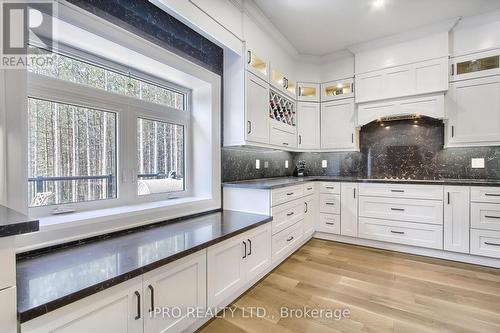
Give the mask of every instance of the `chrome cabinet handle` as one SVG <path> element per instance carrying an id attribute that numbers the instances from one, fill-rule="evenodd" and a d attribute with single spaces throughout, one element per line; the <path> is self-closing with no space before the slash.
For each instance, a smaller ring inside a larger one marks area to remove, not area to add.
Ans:
<path id="1" fill-rule="evenodd" d="M 307 202 L 303 203 L 305 204 L 305 209 L 304 213 L 307 213 L 308 211 L 308 203 Z"/>
<path id="2" fill-rule="evenodd" d="M 332 186 L 327 186 L 324 188 L 329 189 L 334 189 L 334 187 Z"/>
<path id="3" fill-rule="evenodd" d="M 500 244 L 488 242 L 484 242 L 484 244 L 494 246 L 500 246 Z"/>
<path id="4" fill-rule="evenodd" d="M 485 218 L 496 219 L 500 219 L 500 217 L 498 216 L 485 215 Z"/>
<path id="5" fill-rule="evenodd" d="M 500 197 L 500 194 L 486 193 L 485 196 L 487 196 Z"/>
<path id="6" fill-rule="evenodd" d="M 392 230 L 389 232 L 396 234 L 405 234 L 405 232 L 400 231 L 396 231 Z"/>
<path id="7" fill-rule="evenodd" d="M 451 129 L 451 137 L 454 137 L 454 127 L 452 124 Z"/>
<path id="8" fill-rule="evenodd" d="M 283 141 L 282 145 L 288 146 L 289 144 L 290 143 L 284 142 Z"/>
<path id="9" fill-rule="evenodd" d="M 252 130 L 252 126 L 251 121 L 247 121 L 247 134 L 250 134 Z"/>
<path id="10" fill-rule="evenodd" d="M 353 191 L 353 198 L 356 198 L 356 188 L 354 188 Z"/>
<path id="11" fill-rule="evenodd" d="M 449 206 L 450 203 L 450 192 L 447 192 L 447 202 Z"/>
<path id="12" fill-rule="evenodd" d="M 249 243 L 249 252 L 248 254 L 249 256 L 252 255 L 252 241 L 249 239 L 247 239 Z"/>
<path id="13" fill-rule="evenodd" d="M 329 205 L 334 205 L 334 202 L 327 202 L 324 204 Z"/>
<path id="14" fill-rule="evenodd" d="M 135 318 L 135 320 L 137 320 L 141 318 L 141 296 L 139 292 L 137 291 L 136 290 L 134 294 L 135 294 L 137 298 L 137 314 Z"/>
<path id="15" fill-rule="evenodd" d="M 335 223 L 333 222 L 327 222 L 324 224 L 331 225 L 335 225 Z"/>
<path id="16" fill-rule="evenodd" d="M 292 241 L 294 238 L 292 235 L 291 237 L 286 240 L 288 242 Z"/>
<path id="17" fill-rule="evenodd" d="M 391 210 L 396 211 L 405 211 L 405 209 L 399 208 L 391 208 Z"/>
<path id="18" fill-rule="evenodd" d="M 303 136 L 299 135 L 299 144 L 303 143 L 302 142 L 301 137 Z"/>
<path id="19" fill-rule="evenodd" d="M 313 188 L 314 187 L 311 187 L 307 188 L 307 190 L 312 190 Z"/>
<path id="20" fill-rule="evenodd" d="M 391 192 L 402 193 L 406 192 L 403 190 L 391 189 Z"/>
<path id="21" fill-rule="evenodd" d="M 247 245 L 245 241 L 242 242 L 244 246 L 244 256 L 241 258 L 245 259 L 247 256 Z"/>
<path id="22" fill-rule="evenodd" d="M 287 213 L 287 217 L 293 216 L 294 214 L 294 212 L 289 212 L 291 213 Z"/>
<path id="23" fill-rule="evenodd" d="M 150 290 L 150 307 L 149 312 L 153 312 L 154 310 L 154 289 L 152 285 L 148 285 L 148 289 Z"/>
<path id="24" fill-rule="evenodd" d="M 252 59 L 251 55 L 251 51 L 249 49 L 247 52 L 247 63 L 250 64 L 251 62 L 251 57 Z"/>
<path id="25" fill-rule="evenodd" d="M 290 196 L 294 194 L 294 192 L 290 192 L 285 195 Z"/>

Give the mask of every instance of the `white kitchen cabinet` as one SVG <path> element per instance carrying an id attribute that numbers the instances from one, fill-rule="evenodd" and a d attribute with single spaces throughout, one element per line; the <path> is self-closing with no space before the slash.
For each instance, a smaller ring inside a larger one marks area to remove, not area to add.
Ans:
<path id="1" fill-rule="evenodd" d="M 346 150 L 356 150 L 357 144 L 356 118 L 354 104 L 354 99 L 346 99 L 322 103 L 321 108 L 321 149 Z"/>
<path id="2" fill-rule="evenodd" d="M 292 98 L 296 99 L 296 91 L 297 83 L 291 78 L 289 74 L 284 73 L 283 71 L 279 69 L 273 62 L 270 67 L 271 69 L 270 74 L 270 78 L 269 83 L 276 89 Z"/>
<path id="3" fill-rule="evenodd" d="M 354 78 L 348 78 L 346 79 L 326 82 L 321 84 L 321 101 L 324 102 L 354 97 Z"/>
<path id="4" fill-rule="evenodd" d="M 469 253 L 469 238 L 470 231 L 469 210 L 470 202 L 469 204 L 470 191 L 469 187 L 451 186 L 445 186 L 444 189 L 445 198 L 444 209 L 444 250 L 465 253 Z"/>
<path id="5" fill-rule="evenodd" d="M 202 309 L 206 308 L 206 252 L 204 250 L 147 273 L 143 277 L 144 281 L 143 286 L 144 304 L 143 302 L 144 324 L 144 333 L 170 332 L 181 332 L 192 324 L 197 319 L 187 316 L 187 307 Z M 155 308 L 168 309 L 179 312 L 172 312 L 172 316 L 153 315 Z"/>
<path id="6" fill-rule="evenodd" d="M 239 290 L 266 270 L 271 265 L 271 225 L 268 223 L 264 225 L 220 243 L 209 248 L 207 252 L 207 303 L 209 307 L 224 306 L 227 301 Z"/>
<path id="7" fill-rule="evenodd" d="M 317 197 L 316 192 L 304 198 L 304 213 L 303 224 L 304 234 L 306 238 L 310 237 L 314 233 L 315 229 L 316 220 L 318 215 L 317 212 Z"/>
<path id="8" fill-rule="evenodd" d="M 12 287 L 0 290 L 0 332 L 11 333 L 17 332 L 17 323 L 16 300 L 16 287 Z"/>
<path id="9" fill-rule="evenodd" d="M 495 76 L 454 82 L 450 84 L 450 90 L 448 95 L 447 112 L 448 119 L 447 124 L 447 147 L 483 146 L 500 145 L 500 76 Z"/>
<path id="10" fill-rule="evenodd" d="M 258 55 L 251 50 L 247 50 L 246 55 L 246 69 L 253 74 L 257 76 L 263 80 L 267 83 L 269 79 L 269 66 L 268 62 L 263 59 Z"/>
<path id="11" fill-rule="evenodd" d="M 341 219 L 341 235 L 349 236 L 353 237 L 357 237 L 358 233 L 358 183 L 341 183 L 341 214 L 340 212 Z"/>
<path id="12" fill-rule="evenodd" d="M 500 49 L 474 53 L 463 56 L 455 57 L 451 59 L 451 71 L 450 80 L 451 82 L 455 81 L 491 76 L 500 74 Z"/>
<path id="13" fill-rule="evenodd" d="M 472 254 L 491 257 L 500 258 L 500 231 L 485 230 L 477 229 L 471 229 L 471 236 L 470 253 Z"/>
<path id="14" fill-rule="evenodd" d="M 247 102 L 246 109 L 247 125 L 246 140 L 265 144 L 269 143 L 269 137 L 270 133 L 269 128 L 268 105 L 269 91 L 268 84 L 251 73 L 248 72 L 246 82 L 246 92 L 247 90 L 246 98 Z"/>
<path id="15" fill-rule="evenodd" d="M 397 66 L 366 73 L 360 73 L 355 75 L 356 92 L 355 97 L 357 103 L 361 103 L 407 96 L 440 92 L 448 90 L 448 57 L 443 57 L 438 59 L 428 60 L 406 65 Z"/>
<path id="16" fill-rule="evenodd" d="M 144 312 L 142 292 L 142 277 L 137 277 L 125 282 L 51 312 L 45 315 L 22 324 L 21 329 L 22 333 L 46 333 L 50 332 L 57 333 L 103 333 L 116 332 L 139 333 L 143 332 L 143 319 L 150 314 Z"/>
<path id="17" fill-rule="evenodd" d="M 298 149 L 320 149 L 320 104 L 312 102 L 297 102 L 297 121 L 298 143 Z"/>
<path id="18" fill-rule="evenodd" d="M 297 84 L 297 100 L 299 101 L 312 102 L 319 102 L 320 100 L 320 84 L 315 83 L 299 82 Z"/>

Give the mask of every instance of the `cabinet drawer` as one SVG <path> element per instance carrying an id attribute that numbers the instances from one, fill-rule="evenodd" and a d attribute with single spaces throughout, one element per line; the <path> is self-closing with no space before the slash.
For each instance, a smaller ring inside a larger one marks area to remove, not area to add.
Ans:
<path id="1" fill-rule="evenodd" d="M 272 225 L 272 233 L 274 234 L 281 231 L 286 228 L 294 224 L 300 220 L 304 218 L 305 206 L 304 201 L 299 199 L 272 208 L 272 214 L 273 218 Z"/>
<path id="2" fill-rule="evenodd" d="M 324 183 L 320 183 L 320 193 L 331 194 L 340 194 L 341 183 L 331 182 L 322 182 Z"/>
<path id="3" fill-rule="evenodd" d="M 334 214 L 327 214 L 321 213 L 319 217 L 319 222 L 317 230 L 321 232 L 323 232 L 335 234 L 340 234 L 340 215 Z"/>
<path id="4" fill-rule="evenodd" d="M 273 127 L 272 127 L 270 131 L 270 144 L 279 146 L 287 148 L 296 148 L 297 146 L 297 140 L 296 133 L 292 133 Z"/>
<path id="5" fill-rule="evenodd" d="M 371 218 L 375 218 L 432 224 L 443 225 L 443 203 L 440 201 L 394 198 L 373 197 L 359 197 L 359 216 Z"/>
<path id="6" fill-rule="evenodd" d="M 310 195 L 315 193 L 315 189 L 316 185 L 313 183 L 308 183 L 304 185 L 304 195 Z"/>
<path id="7" fill-rule="evenodd" d="M 500 187 L 471 187 L 471 201 L 474 202 L 499 203 L 500 203 Z"/>
<path id="8" fill-rule="evenodd" d="M 359 217 L 359 237 L 374 240 L 424 247 L 439 249 L 443 249 L 443 230 L 442 226 L 398 221 L 393 221 Z"/>
<path id="9" fill-rule="evenodd" d="M 477 229 L 482 229 L 495 230 L 500 231 L 500 204 L 484 203 L 471 203 L 471 227 Z"/>
<path id="10" fill-rule="evenodd" d="M 500 258 L 500 232 L 498 231 L 480 230 L 472 229 L 471 233 L 470 254 Z"/>
<path id="11" fill-rule="evenodd" d="M 272 259 L 273 263 L 280 260 L 291 252 L 292 252 L 298 242 L 300 242 L 303 236 L 303 223 L 304 222 L 300 221 L 295 224 L 277 234 L 272 236 Z"/>
<path id="12" fill-rule="evenodd" d="M 301 197 L 304 195 L 304 190 L 302 185 L 297 185 L 299 186 L 292 186 L 284 188 L 276 189 L 272 191 L 272 206 L 274 206 L 288 202 Z"/>
<path id="13" fill-rule="evenodd" d="M 359 185 L 359 191 L 361 196 L 375 196 L 386 197 L 405 198 L 420 199 L 443 200 L 443 187 L 438 185 L 418 185 L 396 184 L 380 184 L 364 183 Z"/>
<path id="14" fill-rule="evenodd" d="M 320 197 L 320 212 L 323 213 L 336 214 L 340 214 L 340 195 L 334 194 L 321 194 Z"/>
<path id="15" fill-rule="evenodd" d="M 0 271 L 0 290 L 9 287 L 16 285 L 16 281 L 15 277 L 16 273 L 15 271 L 16 267 L 15 256 L 15 246 L 13 240 L 9 239 L 4 239 L 0 242 L 5 242 L 0 245 L 0 262 L 2 263 L 2 267 Z"/>

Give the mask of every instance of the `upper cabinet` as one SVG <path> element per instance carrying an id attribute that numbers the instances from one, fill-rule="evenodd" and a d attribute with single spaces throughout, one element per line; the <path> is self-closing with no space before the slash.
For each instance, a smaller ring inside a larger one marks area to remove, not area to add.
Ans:
<path id="1" fill-rule="evenodd" d="M 500 49 L 496 49 L 489 51 L 476 53 L 469 55 L 452 58 L 451 63 L 450 81 L 456 81 L 500 74 Z"/>
<path id="2" fill-rule="evenodd" d="M 297 99 L 298 101 L 319 102 L 320 100 L 320 85 L 316 83 L 297 82 Z"/>
<path id="3" fill-rule="evenodd" d="M 252 51 L 251 50 L 247 50 L 246 57 L 246 69 L 250 72 L 257 76 L 266 81 L 268 81 L 269 69 L 269 65 L 266 60 L 265 60 L 258 55 Z"/>
<path id="4" fill-rule="evenodd" d="M 270 127 L 270 144 L 286 148 L 297 148 L 297 137 L 296 118 L 297 118 L 295 101 L 279 93 L 272 89 L 269 89 L 269 106 L 268 111 Z"/>
<path id="5" fill-rule="evenodd" d="M 356 103 L 361 103 L 386 99 L 445 91 L 448 90 L 448 57 L 442 57 L 442 58 L 415 63 L 407 65 L 398 66 L 361 74 L 357 74 L 355 78 L 356 88 Z"/>
<path id="6" fill-rule="evenodd" d="M 487 146 L 500 145 L 500 75 L 488 77 L 459 81 L 451 83 L 447 103 L 447 116 L 448 118 L 446 131 L 447 147 Z"/>
<path id="7" fill-rule="evenodd" d="M 269 144 L 269 123 L 267 114 L 269 90 L 269 84 L 251 73 L 247 73 L 246 80 L 246 122 L 247 126 L 246 131 L 246 141 L 250 141 L 258 143 Z"/>
<path id="8" fill-rule="evenodd" d="M 279 91 L 286 94 L 290 97 L 296 99 L 296 83 L 290 76 L 286 74 L 282 71 L 278 69 L 276 65 L 272 64 L 271 69 L 270 80 L 270 84 L 274 87 Z"/>
<path id="9" fill-rule="evenodd" d="M 312 102 L 298 102 L 297 106 L 298 148 L 301 149 L 306 149 L 315 150 L 320 149 L 320 104 Z"/>
<path id="10" fill-rule="evenodd" d="M 354 97 L 354 79 L 349 78 L 347 79 L 327 82 L 321 84 L 321 102 Z"/>
<path id="11" fill-rule="evenodd" d="M 326 102 L 321 104 L 321 149 L 326 150 L 357 150 L 357 141 L 356 118 L 355 112 L 354 99 L 350 98 L 337 101 Z"/>

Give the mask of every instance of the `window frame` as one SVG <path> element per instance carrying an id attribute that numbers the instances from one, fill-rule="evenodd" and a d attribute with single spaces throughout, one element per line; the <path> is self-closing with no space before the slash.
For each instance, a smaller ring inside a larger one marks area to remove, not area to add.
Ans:
<path id="1" fill-rule="evenodd" d="M 192 93 L 191 89 L 180 86 L 113 62 L 75 49 L 68 46 L 59 44 L 56 53 L 73 58 L 126 75 L 184 94 L 184 111 L 175 108 L 126 95 L 109 91 L 40 74 L 27 72 L 27 98 L 35 98 L 116 113 L 116 198 L 60 204 L 28 208 L 30 215 L 37 217 L 53 216 L 55 210 L 81 212 L 123 206 L 130 204 L 150 202 L 187 197 L 192 195 L 192 146 L 191 119 Z M 138 195 L 137 190 L 137 152 L 138 148 L 137 135 L 137 118 L 143 118 L 176 124 L 184 126 L 184 162 L 185 170 L 183 191 L 161 193 L 146 195 Z M 28 185 L 27 178 L 24 185 Z"/>

